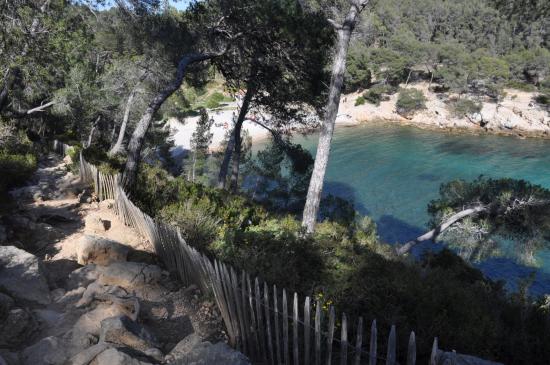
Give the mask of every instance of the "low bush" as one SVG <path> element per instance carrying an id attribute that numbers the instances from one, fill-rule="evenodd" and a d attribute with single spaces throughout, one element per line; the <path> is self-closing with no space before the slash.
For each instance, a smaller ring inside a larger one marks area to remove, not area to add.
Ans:
<path id="1" fill-rule="evenodd" d="M 0 194 L 5 195 L 9 189 L 25 183 L 32 175 L 37 166 L 37 160 L 35 155 L 30 153 L 24 154 L 10 153 L 10 151 L 0 150 Z"/>
<path id="2" fill-rule="evenodd" d="M 481 111 L 482 107 L 482 103 L 472 100 L 463 98 L 461 99 L 452 100 L 449 104 L 450 111 L 453 116 L 460 118 L 472 115 Z"/>
<path id="3" fill-rule="evenodd" d="M 366 101 L 366 100 L 363 96 L 359 96 L 356 100 L 355 102 L 355 106 L 364 105 Z"/>
<path id="4" fill-rule="evenodd" d="M 418 111 L 426 108 L 425 104 L 427 100 L 422 91 L 414 88 L 410 88 L 408 89 L 400 89 L 397 100 L 396 105 L 397 112 L 402 115 L 408 116 Z"/>
<path id="5" fill-rule="evenodd" d="M 396 89 L 395 87 L 388 84 L 379 84 L 372 87 L 363 94 L 363 98 L 370 103 L 378 106 L 382 100 L 383 101 L 389 99 L 386 94 L 391 94 L 395 93 Z"/>
<path id="6" fill-rule="evenodd" d="M 125 162 L 123 158 L 119 156 L 108 156 L 106 149 L 93 145 L 89 147 L 82 150 L 82 153 L 85 159 L 90 163 L 96 165 L 101 172 L 107 174 L 116 174 L 122 172 L 124 167 Z M 80 153 L 78 149 L 74 151 Z"/>
<path id="7" fill-rule="evenodd" d="M 220 107 L 220 104 L 225 101 L 231 100 L 219 92 L 213 92 L 207 99 L 205 105 L 207 109 L 214 109 Z"/>

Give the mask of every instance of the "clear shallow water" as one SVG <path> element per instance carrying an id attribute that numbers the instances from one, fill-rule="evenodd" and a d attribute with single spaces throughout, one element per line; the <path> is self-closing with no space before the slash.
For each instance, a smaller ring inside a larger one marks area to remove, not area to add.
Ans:
<path id="1" fill-rule="evenodd" d="M 335 132 L 325 184 L 324 193 L 331 193 L 354 201 L 357 210 L 372 217 L 377 223 L 380 236 L 386 242 L 404 242 L 416 237 L 425 231 L 428 218 L 426 210 L 429 201 L 437 197 L 440 183 L 459 178 L 470 180 L 480 176 L 520 178 L 550 188 L 550 141 L 531 139 L 522 140 L 511 137 L 460 135 L 421 130 L 411 127 L 371 124 L 353 127 L 339 128 Z M 537 257 L 541 265 L 537 268 L 522 266 L 508 259 L 496 258 L 485 261 L 478 265 L 490 278 L 505 279 L 513 289 L 519 277 L 523 277 L 534 271 L 538 272 L 531 290 L 533 294 L 550 293 L 550 250 L 540 252 Z M 314 154 L 316 148 L 317 134 L 306 137 L 299 137 L 294 139 Z"/>

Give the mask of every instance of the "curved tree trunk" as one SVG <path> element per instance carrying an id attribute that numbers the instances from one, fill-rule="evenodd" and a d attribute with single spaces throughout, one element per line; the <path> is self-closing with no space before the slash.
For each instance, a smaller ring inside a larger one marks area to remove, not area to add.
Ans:
<path id="1" fill-rule="evenodd" d="M 235 194 L 238 190 L 238 179 L 241 160 L 242 144 L 242 138 L 241 134 L 242 130 L 242 126 L 247 115 L 254 92 L 253 88 L 250 84 L 243 100 L 243 102 L 234 130 L 234 150 L 232 162 L 231 189 Z"/>
<path id="2" fill-rule="evenodd" d="M 132 104 L 136 93 L 136 88 L 130 94 L 130 96 L 128 97 L 122 122 L 119 131 L 117 140 L 113 147 L 112 147 L 108 153 L 109 157 L 115 155 L 122 151 L 122 145 L 124 138 L 127 125 Z"/>
<path id="3" fill-rule="evenodd" d="M 403 255 L 409 252 L 413 247 L 419 243 L 430 240 L 434 240 L 442 233 L 447 229 L 457 222 L 467 217 L 475 215 L 488 209 L 484 206 L 476 206 L 476 207 L 463 210 L 453 215 L 448 219 L 440 225 L 426 233 L 413 240 L 406 243 L 396 249 L 396 253 L 399 255 Z"/>
<path id="4" fill-rule="evenodd" d="M 188 54 L 182 57 L 178 65 L 177 73 L 175 79 L 165 87 L 166 88 L 159 92 L 149 104 L 145 111 L 142 115 L 135 129 L 128 146 L 128 156 L 123 176 L 125 185 L 130 189 L 135 182 L 140 158 L 141 151 L 146 133 L 150 125 L 154 115 L 168 97 L 178 90 L 182 83 L 188 66 L 195 63 L 210 59 L 221 54 L 217 53 L 215 54 Z"/>
<path id="5" fill-rule="evenodd" d="M 336 51 L 333 63 L 331 80 L 328 99 L 325 111 L 324 120 L 321 128 L 316 156 L 313 170 L 309 186 L 303 214 L 302 225 L 308 234 L 314 231 L 320 203 L 323 184 L 329 157 L 331 144 L 335 122 L 337 116 L 346 66 L 346 61 L 351 35 L 356 24 L 360 13 L 368 1 L 364 0 L 362 1 L 351 1 L 352 4 L 343 24 L 340 26 L 331 21 L 337 30 L 337 38 Z"/>

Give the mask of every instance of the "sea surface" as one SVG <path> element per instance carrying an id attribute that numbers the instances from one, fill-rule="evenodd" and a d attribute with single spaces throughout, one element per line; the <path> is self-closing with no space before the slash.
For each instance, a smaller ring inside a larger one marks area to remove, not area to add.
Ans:
<path id="1" fill-rule="evenodd" d="M 550 188 L 550 140 L 526 139 L 499 136 L 459 134 L 422 130 L 418 128 L 384 124 L 367 124 L 358 126 L 337 128 L 334 136 L 324 191 L 353 201 L 357 210 L 372 217 L 377 223 L 379 234 L 384 241 L 391 243 L 403 243 L 426 231 L 428 219 L 427 205 L 432 199 L 437 198 L 440 184 L 455 179 L 474 179 L 481 175 L 492 177 L 506 177 L 522 179 Z M 526 266 L 504 257 L 492 258 L 476 264 L 488 276 L 494 279 L 503 279 L 511 289 L 515 289 L 519 279 L 536 272 L 535 280 L 529 291 L 536 295 L 550 293 L 550 250 L 545 250 L 537 253 L 538 267 Z M 296 141 L 315 154 L 318 136 L 314 134 L 306 137 L 294 137 Z M 438 247 L 428 246 L 432 250 Z"/>

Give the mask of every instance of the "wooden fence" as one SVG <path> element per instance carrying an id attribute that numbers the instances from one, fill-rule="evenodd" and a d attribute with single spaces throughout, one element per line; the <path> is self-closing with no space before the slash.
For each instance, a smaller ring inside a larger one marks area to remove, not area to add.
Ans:
<path id="1" fill-rule="evenodd" d="M 129 199 L 122 186 L 120 175 L 105 175 L 80 155 L 80 176 L 83 182 L 92 184 L 100 200 L 114 199 L 114 208 L 117 215 L 125 224 L 134 228 L 153 245 L 155 250 L 169 271 L 177 275 L 185 287 L 195 283 L 204 293 L 211 292 L 220 311 L 228 334 L 230 345 L 245 354 L 256 364 L 282 364 L 287 365 L 310 364 L 371 365 L 382 364 L 391 365 L 398 364 L 397 358 L 396 327 L 392 325 L 385 347 L 379 346 L 378 330 L 375 319 L 370 326 L 370 337 L 365 337 L 366 325 L 360 316 L 357 320 L 354 333 L 349 330 L 351 323 L 345 313 L 338 317 L 333 306 L 323 309 L 323 304 L 308 297 L 300 298 L 296 292 L 292 294 L 262 281 L 217 260 L 209 258 L 186 243 L 177 228 L 155 220 L 143 212 Z M 406 350 L 406 365 L 416 365 L 416 335 L 411 331 Z M 439 354 L 437 342 L 435 337 L 428 365 L 436 365 Z M 448 360 L 443 364 L 454 364 L 453 360 Z"/>

